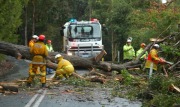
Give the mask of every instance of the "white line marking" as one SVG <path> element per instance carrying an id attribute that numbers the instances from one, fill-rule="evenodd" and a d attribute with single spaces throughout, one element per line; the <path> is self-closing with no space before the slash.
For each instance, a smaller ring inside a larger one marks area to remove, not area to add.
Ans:
<path id="1" fill-rule="evenodd" d="M 40 93 L 41 91 L 42 93 L 42 89 L 38 90 L 38 93 L 34 95 L 31 99 L 25 106 L 26 107 L 31 107 L 32 104 L 36 99 Z"/>
<path id="2" fill-rule="evenodd" d="M 43 93 L 35 103 L 32 107 L 39 107 L 40 104 L 45 96 L 47 92 L 46 88 L 43 92 Z"/>
<path id="3" fill-rule="evenodd" d="M 47 89 L 43 90 L 42 89 L 38 90 L 38 93 L 34 95 L 31 99 L 24 107 L 31 107 L 31 105 L 34 103 L 34 105 L 32 107 L 38 107 L 42 101 L 45 96 L 47 92 Z M 40 94 L 40 92 L 42 92 L 43 91 L 43 94 L 39 98 L 39 99 L 36 100 L 37 97 L 38 97 L 39 94 Z M 56 74 L 54 73 L 53 75 L 50 76 L 50 78 L 53 78 L 54 76 Z M 36 100 L 36 101 L 35 101 Z"/>

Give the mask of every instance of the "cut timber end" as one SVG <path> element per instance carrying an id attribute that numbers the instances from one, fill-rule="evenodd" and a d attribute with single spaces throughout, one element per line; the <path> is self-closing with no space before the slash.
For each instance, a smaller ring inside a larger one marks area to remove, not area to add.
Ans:
<path id="1" fill-rule="evenodd" d="M 105 50 L 103 50 L 99 53 L 101 54 L 99 54 L 95 57 L 95 61 L 98 62 L 107 54 Z"/>
<path id="2" fill-rule="evenodd" d="M 155 38 L 150 38 L 150 41 L 153 42 L 163 41 L 163 39 Z"/>
<path id="3" fill-rule="evenodd" d="M 171 84 L 172 88 L 178 92 L 180 93 L 180 88 L 177 87 L 173 84 Z"/>

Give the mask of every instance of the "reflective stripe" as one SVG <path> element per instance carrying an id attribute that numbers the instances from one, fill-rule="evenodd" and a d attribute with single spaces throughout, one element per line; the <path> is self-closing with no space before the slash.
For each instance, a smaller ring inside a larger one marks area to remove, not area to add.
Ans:
<path id="1" fill-rule="evenodd" d="M 34 64 L 45 64 L 47 63 L 39 62 L 35 62 L 27 60 L 23 60 L 27 62 L 27 63 Z"/>
<path id="2" fill-rule="evenodd" d="M 66 65 L 68 66 L 63 66 L 62 69 L 67 69 L 65 68 L 74 67 L 71 65 Z"/>
<path id="3" fill-rule="evenodd" d="M 152 61 L 150 65 L 149 78 L 153 77 L 152 76 L 153 70 L 153 64 Z"/>

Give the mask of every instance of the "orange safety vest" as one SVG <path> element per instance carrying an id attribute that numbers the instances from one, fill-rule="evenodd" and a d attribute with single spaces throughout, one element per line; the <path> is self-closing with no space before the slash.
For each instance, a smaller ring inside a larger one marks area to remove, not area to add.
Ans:
<path id="1" fill-rule="evenodd" d="M 151 54 L 148 54 L 147 60 L 148 60 L 156 64 L 160 63 L 159 62 L 159 60 L 153 60 L 153 57 L 152 59 Z M 158 55 L 155 55 L 155 57 L 158 57 Z"/>
<path id="2" fill-rule="evenodd" d="M 157 70 L 157 65 L 160 61 L 160 58 L 158 57 L 157 50 L 156 49 L 152 49 L 148 55 L 148 57 L 145 64 L 145 68 L 150 68 L 152 62 L 153 64 L 153 69 L 156 70 Z"/>

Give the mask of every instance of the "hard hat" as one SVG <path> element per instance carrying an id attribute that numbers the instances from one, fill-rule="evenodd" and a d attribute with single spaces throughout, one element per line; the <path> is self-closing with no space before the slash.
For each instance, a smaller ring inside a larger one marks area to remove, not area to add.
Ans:
<path id="1" fill-rule="evenodd" d="M 61 54 L 57 54 L 55 57 L 55 59 L 56 59 L 62 56 Z"/>
<path id="2" fill-rule="evenodd" d="M 129 39 L 127 39 L 127 42 L 131 42 L 131 40 Z"/>
<path id="3" fill-rule="evenodd" d="M 51 43 L 51 40 L 47 40 L 47 43 Z"/>
<path id="4" fill-rule="evenodd" d="M 33 35 L 32 38 L 37 39 L 38 39 L 38 36 L 37 35 Z"/>
<path id="5" fill-rule="evenodd" d="M 157 44 L 152 45 L 157 48 L 161 47 Z"/>
<path id="6" fill-rule="evenodd" d="M 45 40 L 45 35 L 39 35 L 39 40 Z"/>
<path id="7" fill-rule="evenodd" d="M 147 45 L 145 43 L 140 43 L 142 44 L 139 46 L 143 47 Z"/>

